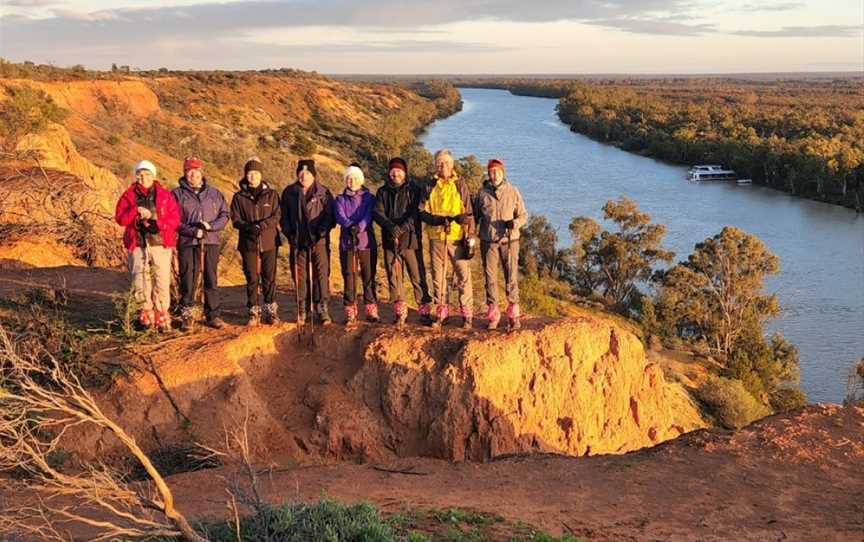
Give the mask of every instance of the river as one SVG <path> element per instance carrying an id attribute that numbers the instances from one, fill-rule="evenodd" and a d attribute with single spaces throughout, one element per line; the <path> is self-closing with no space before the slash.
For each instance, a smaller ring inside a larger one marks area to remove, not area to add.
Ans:
<path id="1" fill-rule="evenodd" d="M 460 89 L 464 102 L 463 111 L 431 125 L 421 140 L 428 150 L 449 147 L 457 157 L 474 153 L 483 164 L 492 156 L 504 158 L 509 179 L 520 188 L 530 213 L 545 215 L 557 229 L 560 243 L 569 244 L 568 224 L 573 216 L 590 216 L 600 221 L 603 202 L 623 195 L 632 199 L 657 222 L 667 225 L 665 247 L 676 252 L 676 259 L 686 259 L 694 244 L 719 232 L 727 224 L 757 235 L 781 260 L 781 273 L 766 281 L 766 290 L 778 294 L 784 312 L 770 324 L 769 331 L 778 330 L 800 349 L 801 386 L 811 402 L 841 402 L 845 394 L 849 366 L 864 355 L 864 216 L 844 208 L 798 198 L 768 188 L 722 183 L 689 183 L 684 176 L 687 168 L 664 163 L 601 144 L 572 131 L 557 118 L 554 99 L 515 96 L 504 90 Z"/>

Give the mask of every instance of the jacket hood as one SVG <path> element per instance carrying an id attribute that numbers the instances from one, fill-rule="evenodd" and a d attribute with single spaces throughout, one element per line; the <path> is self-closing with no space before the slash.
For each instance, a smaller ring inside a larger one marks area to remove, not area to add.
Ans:
<path id="1" fill-rule="evenodd" d="M 248 181 L 244 178 L 240 179 L 238 183 L 241 193 L 249 194 L 250 193 Z M 264 191 L 271 189 L 270 188 L 267 182 L 262 180 L 260 187 Z"/>
<path id="2" fill-rule="evenodd" d="M 370 192 L 368 188 L 363 186 L 357 191 L 353 191 L 347 188 L 343 191 L 343 195 L 350 197 L 361 196 Z"/>
<path id="3" fill-rule="evenodd" d="M 178 185 L 183 188 L 194 192 L 194 188 L 191 186 L 184 176 L 183 176 L 178 179 Z M 202 184 L 201 189 L 202 191 L 208 187 L 209 185 L 206 177 L 202 177 Z"/>

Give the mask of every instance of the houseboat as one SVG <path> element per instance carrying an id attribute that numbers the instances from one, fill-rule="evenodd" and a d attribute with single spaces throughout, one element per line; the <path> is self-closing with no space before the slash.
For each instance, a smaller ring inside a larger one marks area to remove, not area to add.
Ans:
<path id="1" fill-rule="evenodd" d="M 720 165 L 694 165 L 688 172 L 688 180 L 693 181 L 737 181 L 738 177 L 734 171 L 725 169 Z"/>

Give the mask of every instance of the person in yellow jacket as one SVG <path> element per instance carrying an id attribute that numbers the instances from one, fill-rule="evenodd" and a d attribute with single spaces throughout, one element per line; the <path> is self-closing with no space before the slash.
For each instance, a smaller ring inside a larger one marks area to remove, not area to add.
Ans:
<path id="1" fill-rule="evenodd" d="M 419 208 L 421 220 L 427 224 L 427 235 L 429 239 L 433 286 L 433 297 L 438 303 L 432 327 L 441 327 L 445 322 L 449 313 L 446 271 L 448 266 L 454 270 L 456 278 L 455 286 L 458 292 L 463 328 L 471 328 L 473 320 L 473 297 L 470 267 L 462 241 L 465 236 L 471 234 L 473 227 L 473 217 L 472 200 L 467 184 L 457 176 L 454 170 L 454 162 L 451 152 L 445 148 L 435 153 L 435 162 L 436 174 L 432 188 L 422 201 Z"/>

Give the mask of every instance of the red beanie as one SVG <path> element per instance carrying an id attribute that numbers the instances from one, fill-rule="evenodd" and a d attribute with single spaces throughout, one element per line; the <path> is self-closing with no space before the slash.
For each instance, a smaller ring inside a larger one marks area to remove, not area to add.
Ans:
<path id="1" fill-rule="evenodd" d="M 183 169 L 184 173 L 192 169 L 199 169 L 203 168 L 203 161 L 197 157 L 192 156 L 185 158 L 183 165 Z"/>
<path id="2" fill-rule="evenodd" d="M 407 174 L 408 173 L 407 168 L 407 164 L 405 160 L 400 157 L 395 157 L 389 161 L 388 167 L 388 171 L 394 169 L 394 168 L 401 169 Z"/>
<path id="3" fill-rule="evenodd" d="M 487 166 L 487 170 L 490 170 L 496 167 L 500 167 L 503 171 L 505 168 L 504 164 L 502 160 L 497 158 L 494 158 L 489 160 Z"/>

